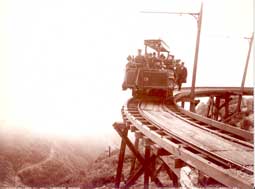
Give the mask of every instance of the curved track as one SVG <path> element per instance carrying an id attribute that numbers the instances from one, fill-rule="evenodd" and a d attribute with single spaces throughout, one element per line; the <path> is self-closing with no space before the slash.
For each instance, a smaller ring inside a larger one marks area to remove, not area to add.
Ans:
<path id="1" fill-rule="evenodd" d="M 154 100 L 144 100 L 132 99 L 123 107 L 122 112 L 124 120 L 129 123 L 152 141 L 170 153 L 179 158 L 190 166 L 194 167 L 209 176 L 226 186 L 244 188 L 251 188 L 253 185 L 253 146 L 250 142 L 253 138 L 253 133 L 248 132 L 198 115 L 185 110 L 175 103 L 189 96 L 189 88 L 187 88 L 176 94 L 174 98 L 174 104 L 169 105 L 161 101 Z M 196 89 L 196 96 L 198 97 L 223 94 L 227 92 L 236 96 L 241 88 L 211 88 L 205 87 Z M 245 88 L 244 95 L 253 95 L 253 89 L 251 88 Z"/>

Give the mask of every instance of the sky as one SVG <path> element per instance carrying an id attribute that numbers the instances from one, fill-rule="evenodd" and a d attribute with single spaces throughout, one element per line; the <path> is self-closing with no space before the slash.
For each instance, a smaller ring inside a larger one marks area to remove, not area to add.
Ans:
<path id="1" fill-rule="evenodd" d="M 188 82 L 183 86 L 191 86 L 192 71 L 194 59 L 197 28 L 196 19 L 189 15 L 151 14 L 140 13 L 143 11 L 182 12 L 198 13 L 200 9 L 201 0 L 144 0 L 138 1 L 96 0 L 92 1 L 74 0 L 7 0 L 0 0 L 0 120 L 7 125 L 25 127 L 40 133 L 64 135 L 69 137 L 88 136 L 103 136 L 114 132 L 112 125 L 114 121 L 121 121 L 121 108 L 131 95 L 130 91 L 123 92 L 121 88 L 127 56 L 136 54 L 138 48 L 143 48 L 143 39 L 163 39 L 170 47 L 171 54 L 184 61 L 188 71 Z M 250 37 L 253 30 L 253 0 L 206 0 L 202 2 L 204 6 L 198 63 L 196 86 L 240 86 L 249 44 L 245 37 Z M 253 60 L 251 57 L 249 65 L 245 86 L 253 86 Z"/>

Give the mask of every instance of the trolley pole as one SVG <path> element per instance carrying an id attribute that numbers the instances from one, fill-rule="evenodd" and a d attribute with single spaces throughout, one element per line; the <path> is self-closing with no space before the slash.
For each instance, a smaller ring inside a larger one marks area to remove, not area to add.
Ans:
<path id="1" fill-rule="evenodd" d="M 248 53 L 246 58 L 246 62 L 243 74 L 242 83 L 241 82 L 240 92 L 238 100 L 237 108 L 237 112 L 241 112 L 241 105 L 242 97 L 244 89 L 244 86 L 246 78 L 248 66 L 250 57 L 251 50 L 254 37 L 254 33 L 253 31 L 251 38 L 245 38 L 249 40 L 249 48 Z"/>
<path id="2" fill-rule="evenodd" d="M 202 21 L 203 7 L 203 2 L 201 5 L 200 13 L 198 14 L 197 23 L 197 33 L 196 44 L 196 48 L 193 67 L 192 79 L 192 83 L 190 95 L 190 111 L 195 112 L 195 91 L 196 75 L 197 70 L 198 56 L 199 51 L 200 37 Z"/>
<path id="3" fill-rule="evenodd" d="M 195 110 L 195 91 L 196 73 L 197 69 L 198 55 L 199 51 L 200 37 L 202 21 L 203 5 L 203 3 L 201 3 L 200 13 L 180 12 L 167 12 L 149 11 L 141 11 L 141 13 L 153 13 L 170 14 L 186 15 L 190 15 L 192 16 L 196 19 L 197 23 L 197 30 L 196 47 L 194 60 L 193 71 L 192 80 L 192 84 L 190 96 L 190 111 L 194 112 Z"/>

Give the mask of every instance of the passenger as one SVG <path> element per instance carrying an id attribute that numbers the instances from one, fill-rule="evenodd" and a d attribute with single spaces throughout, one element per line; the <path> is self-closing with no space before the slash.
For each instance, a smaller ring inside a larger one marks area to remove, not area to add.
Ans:
<path id="1" fill-rule="evenodd" d="M 157 59 L 156 65 L 156 69 L 162 70 L 160 69 L 164 68 L 162 67 L 163 65 L 163 61 L 164 59 L 162 53 L 159 57 L 159 59 Z"/>
<path id="2" fill-rule="evenodd" d="M 187 75 L 187 69 L 184 65 L 184 62 L 182 62 L 181 65 L 178 66 L 177 64 L 176 71 L 176 82 L 178 86 L 178 90 L 181 90 L 182 84 L 182 83 L 186 83 Z"/>
<path id="3" fill-rule="evenodd" d="M 164 70 L 165 68 L 166 70 L 166 58 L 163 53 L 162 55 L 161 53 L 160 58 L 160 69 Z"/>
<path id="4" fill-rule="evenodd" d="M 155 67 L 153 68 L 157 69 L 161 69 L 161 62 L 159 61 L 155 63 Z"/>
<path id="5" fill-rule="evenodd" d="M 163 53 L 162 55 L 161 53 L 160 58 L 161 63 L 163 63 L 166 59 L 166 58 Z"/>
<path id="6" fill-rule="evenodd" d="M 167 69 L 172 69 L 173 71 L 174 67 L 173 60 L 174 60 L 174 56 L 169 54 L 166 60 L 166 63 L 165 63 L 167 67 Z"/>
<path id="7" fill-rule="evenodd" d="M 169 54 L 167 58 L 168 62 L 171 63 L 172 63 L 174 59 L 174 55 Z"/>
<path id="8" fill-rule="evenodd" d="M 152 69 L 153 67 L 153 59 L 152 61 L 153 56 L 152 53 L 149 53 L 147 57 L 147 61 L 148 67 Z"/>
<path id="9" fill-rule="evenodd" d="M 159 62 L 158 57 L 157 59 L 156 54 L 157 53 L 153 52 L 152 57 L 152 68 L 155 69 L 156 67 L 157 62 Z"/>
<path id="10" fill-rule="evenodd" d="M 161 63 L 161 70 L 163 70 L 167 69 L 167 67 L 165 63 L 163 63 L 165 62 Z"/>
<path id="11" fill-rule="evenodd" d="M 128 63 L 132 63 L 132 58 L 130 54 L 127 58 L 128 62 Z"/>
<path id="12" fill-rule="evenodd" d="M 136 67 L 132 59 L 132 57 L 130 54 L 127 58 L 128 62 L 126 65 L 126 68 L 135 68 Z"/>
<path id="13" fill-rule="evenodd" d="M 132 56 L 132 62 L 134 63 L 135 62 L 135 58 L 133 54 Z"/>
<path id="14" fill-rule="evenodd" d="M 172 70 L 174 70 L 174 65 L 173 61 L 171 61 L 167 60 L 166 67 L 167 65 L 167 69 Z"/>
<path id="15" fill-rule="evenodd" d="M 179 69 L 181 60 L 180 59 L 176 59 L 173 61 L 174 65 L 174 72 L 175 82 L 177 85 L 177 70 Z"/>
<path id="16" fill-rule="evenodd" d="M 135 63 L 140 64 L 143 66 L 146 64 L 145 58 L 142 54 L 142 50 L 140 49 L 138 49 L 138 54 L 135 58 Z"/>

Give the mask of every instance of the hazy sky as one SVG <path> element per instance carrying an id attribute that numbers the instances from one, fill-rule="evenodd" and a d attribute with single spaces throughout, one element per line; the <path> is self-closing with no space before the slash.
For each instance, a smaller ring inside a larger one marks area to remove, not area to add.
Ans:
<path id="1" fill-rule="evenodd" d="M 85 1 L 81 0 L 0 0 L 0 116 L 0 120 L 4 120 L 9 124 L 26 126 L 38 131 L 76 136 L 86 134 L 91 135 L 97 132 L 104 133 L 113 132 L 112 123 L 121 119 L 120 110 L 123 103 L 131 96 L 130 92 L 121 92 L 121 86 L 124 76 L 124 70 L 128 54 L 135 54 L 138 48 L 143 48 L 143 40 L 147 38 L 161 38 L 169 44 L 172 54 L 183 60 L 188 68 L 188 81 L 186 85 L 190 87 L 195 49 L 196 31 L 196 20 L 191 16 L 183 16 L 164 14 L 141 14 L 142 10 L 185 12 L 199 12 L 201 1 L 159 0 L 130 1 L 104 0 Z M 250 37 L 253 29 L 253 0 L 206 0 L 204 4 L 204 13 L 203 17 L 197 79 L 197 86 L 240 86 L 248 48 L 248 41 L 243 37 Z M 251 58 L 246 82 L 246 86 L 252 86 L 253 63 Z"/>

